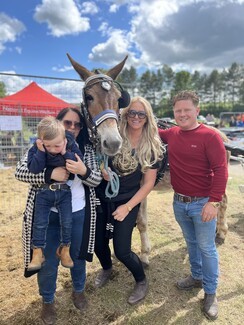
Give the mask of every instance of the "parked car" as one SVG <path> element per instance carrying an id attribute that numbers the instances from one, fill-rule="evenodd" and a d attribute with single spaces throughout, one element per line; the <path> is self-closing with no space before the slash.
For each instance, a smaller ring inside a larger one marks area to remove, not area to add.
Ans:
<path id="1" fill-rule="evenodd" d="M 244 155 L 244 127 L 229 127 L 227 128 L 220 128 L 220 132 L 221 131 L 226 134 L 226 135 L 230 141 L 229 145 L 232 147 L 231 153 L 233 156 Z"/>

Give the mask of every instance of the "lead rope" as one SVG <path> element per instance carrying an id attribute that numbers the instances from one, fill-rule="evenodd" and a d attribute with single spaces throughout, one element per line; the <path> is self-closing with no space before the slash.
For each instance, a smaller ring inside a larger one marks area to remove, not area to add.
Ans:
<path id="1" fill-rule="evenodd" d="M 105 153 L 103 156 L 103 159 L 100 158 L 100 163 L 101 161 L 100 168 L 102 169 L 104 168 L 108 174 L 110 179 L 107 183 L 106 190 L 105 188 L 105 193 L 106 197 L 110 199 L 115 197 L 118 195 L 120 184 L 119 176 L 113 171 L 108 167 L 108 157 Z"/>

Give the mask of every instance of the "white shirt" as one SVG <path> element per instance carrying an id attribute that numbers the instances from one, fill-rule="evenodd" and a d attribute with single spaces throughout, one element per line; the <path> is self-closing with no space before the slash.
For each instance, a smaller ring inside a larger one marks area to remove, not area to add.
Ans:
<path id="1" fill-rule="evenodd" d="M 85 192 L 83 184 L 80 178 L 79 179 L 77 175 L 75 175 L 74 180 L 72 180 L 71 188 L 72 200 L 72 212 L 75 212 L 81 210 L 85 207 Z M 55 212 L 59 213 L 58 212 L 57 208 L 53 207 L 52 206 L 51 211 Z"/>

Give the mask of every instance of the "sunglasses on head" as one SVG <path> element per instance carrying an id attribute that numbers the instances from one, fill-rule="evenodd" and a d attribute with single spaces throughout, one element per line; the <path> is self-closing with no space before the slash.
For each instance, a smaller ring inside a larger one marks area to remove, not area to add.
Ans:
<path id="1" fill-rule="evenodd" d="M 139 119 L 145 119 L 147 116 L 146 112 L 142 111 L 129 110 L 127 113 L 127 116 L 131 118 L 137 117 L 135 116 L 137 115 Z"/>
<path id="2" fill-rule="evenodd" d="M 78 130 L 79 128 L 79 131 L 82 127 L 82 123 L 78 122 L 74 122 L 69 120 L 63 120 L 63 125 L 64 123 L 65 128 L 72 128 L 70 127 L 74 126 L 74 128 Z"/>

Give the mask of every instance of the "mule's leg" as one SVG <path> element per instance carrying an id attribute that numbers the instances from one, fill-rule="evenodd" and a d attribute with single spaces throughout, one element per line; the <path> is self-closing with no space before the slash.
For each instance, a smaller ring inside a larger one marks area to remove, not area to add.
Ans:
<path id="1" fill-rule="evenodd" d="M 217 224 L 216 239 L 216 243 L 219 244 L 223 244 L 225 240 L 226 235 L 228 230 L 228 226 L 226 218 L 227 201 L 227 197 L 226 193 L 225 193 L 221 202 L 218 213 L 217 220 Z"/>
<path id="2" fill-rule="evenodd" d="M 141 202 L 141 203 L 137 218 L 137 227 L 140 233 L 141 243 L 141 251 L 140 258 L 144 266 L 145 267 L 149 266 L 149 256 L 151 248 L 147 231 L 148 222 L 147 224 L 147 199 L 146 199 Z"/>

